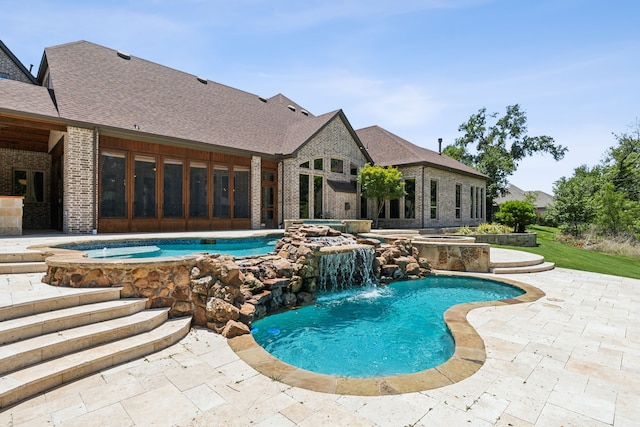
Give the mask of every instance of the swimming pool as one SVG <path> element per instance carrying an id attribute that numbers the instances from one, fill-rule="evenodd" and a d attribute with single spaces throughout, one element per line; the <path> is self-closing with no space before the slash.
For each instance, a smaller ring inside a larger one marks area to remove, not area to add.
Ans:
<path id="1" fill-rule="evenodd" d="M 211 253 L 231 255 L 237 257 L 261 255 L 273 252 L 275 246 L 281 235 L 271 235 L 262 237 L 240 238 L 185 239 L 160 239 L 117 241 L 108 241 L 63 245 L 58 247 L 86 252 L 88 258 L 100 258 L 121 259 L 140 258 L 173 257 L 183 256 L 198 253 Z"/>
<path id="2" fill-rule="evenodd" d="M 453 305 L 475 301 L 489 301 L 514 298 L 525 293 L 522 289 L 499 282 L 473 277 L 431 276 L 424 279 L 398 282 L 382 287 L 354 288 L 339 292 L 318 293 L 316 304 L 263 318 L 253 323 L 253 336 L 256 342 L 278 359 L 300 368 L 317 373 L 356 378 L 372 378 L 419 372 L 442 364 L 452 356 L 455 350 L 455 343 L 443 319 L 443 313 Z"/>

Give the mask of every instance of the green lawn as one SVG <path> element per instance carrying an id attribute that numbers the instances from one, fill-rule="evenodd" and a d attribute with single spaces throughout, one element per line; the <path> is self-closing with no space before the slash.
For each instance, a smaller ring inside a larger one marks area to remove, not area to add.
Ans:
<path id="1" fill-rule="evenodd" d="M 538 247 L 523 247 L 497 246 L 500 247 L 534 253 L 544 256 L 546 261 L 554 262 L 557 267 L 635 278 L 640 279 L 640 260 L 630 257 L 619 255 L 613 255 L 590 251 L 567 245 L 554 241 L 554 235 L 558 230 L 552 227 L 534 226 L 529 226 L 528 231 L 537 232 L 537 237 Z"/>

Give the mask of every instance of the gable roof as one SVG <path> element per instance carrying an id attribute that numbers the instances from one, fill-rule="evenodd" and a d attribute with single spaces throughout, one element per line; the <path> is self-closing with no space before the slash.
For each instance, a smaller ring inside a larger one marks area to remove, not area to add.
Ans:
<path id="1" fill-rule="evenodd" d="M 0 50 L 4 52 L 20 71 L 31 83 L 36 84 L 38 83 L 37 80 L 31 73 L 22 63 L 11 51 L 0 39 Z"/>
<path id="2" fill-rule="evenodd" d="M 317 117 L 281 94 L 268 99 L 85 41 L 80 41 L 45 49 L 46 63 L 61 118 L 80 124 L 100 126 L 103 134 L 115 131 L 135 132 L 139 137 L 176 139 L 212 145 L 217 147 L 271 155 L 278 153 L 289 154 L 303 142 L 304 135 L 312 135 L 334 116 L 328 115 Z M 47 72 L 40 69 L 40 77 Z"/>
<path id="3" fill-rule="evenodd" d="M 420 147 L 378 126 L 373 126 L 355 131 L 376 164 L 382 166 L 399 166 L 420 165 L 429 166 L 441 169 L 453 171 L 486 179 L 487 176 L 468 166 L 454 159 L 431 150 Z"/>
<path id="4" fill-rule="evenodd" d="M 45 87 L 8 79 L 0 79 L 0 112 L 11 113 L 33 117 L 42 118 L 59 118 L 58 114 L 49 92 Z"/>
<path id="5" fill-rule="evenodd" d="M 510 184 L 507 191 L 508 191 L 506 195 L 495 199 L 494 203 L 499 205 L 507 201 L 518 200 L 524 200 L 527 193 L 532 193 L 536 195 L 536 199 L 534 202 L 535 208 L 544 208 L 551 204 L 554 200 L 553 196 L 549 194 L 539 190 L 533 191 L 526 191 L 512 184 Z"/>

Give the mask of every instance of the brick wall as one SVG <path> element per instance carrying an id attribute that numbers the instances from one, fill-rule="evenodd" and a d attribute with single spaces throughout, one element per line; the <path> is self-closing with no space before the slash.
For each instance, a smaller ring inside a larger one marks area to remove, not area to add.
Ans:
<path id="1" fill-rule="evenodd" d="M 44 202 L 38 203 L 24 201 L 22 227 L 25 229 L 47 229 L 51 227 L 50 202 L 50 193 L 51 157 L 46 153 L 0 148 L 0 195 L 13 195 L 13 170 L 16 168 L 20 169 L 40 171 L 44 172 Z"/>
<path id="2" fill-rule="evenodd" d="M 63 190 L 64 194 L 63 211 L 63 227 L 65 232 L 70 234 L 83 233 L 91 233 L 94 228 L 95 212 L 97 204 L 94 188 L 96 181 L 94 175 L 97 171 L 95 154 L 93 146 L 93 130 L 69 126 L 68 131 L 68 136 L 65 140 L 64 153 L 64 175 Z"/>
<path id="3" fill-rule="evenodd" d="M 27 83 L 32 83 L 31 81 L 15 63 L 6 55 L 4 51 L 0 50 L 0 74 L 6 74 L 10 80 L 15 80 Z"/>
<path id="4" fill-rule="evenodd" d="M 327 183 L 325 179 L 331 179 L 337 181 L 350 181 L 357 178 L 350 175 L 350 164 L 354 163 L 359 169 L 364 166 L 366 160 L 345 124 L 338 115 L 322 129 L 317 135 L 298 150 L 297 157 L 284 160 L 283 183 L 283 219 L 299 219 L 299 175 L 303 173 L 323 177 L 323 216 L 332 218 L 347 219 L 357 219 L 359 212 L 358 208 L 359 196 L 355 193 L 334 192 Z M 344 173 L 331 173 L 330 168 L 331 158 L 343 160 Z M 313 160 L 322 157 L 324 164 L 323 171 L 313 170 Z M 310 169 L 300 168 L 299 164 L 310 161 Z M 310 211 L 313 212 L 313 192 L 310 193 L 311 202 Z M 350 210 L 345 210 L 345 202 L 350 203 Z"/>

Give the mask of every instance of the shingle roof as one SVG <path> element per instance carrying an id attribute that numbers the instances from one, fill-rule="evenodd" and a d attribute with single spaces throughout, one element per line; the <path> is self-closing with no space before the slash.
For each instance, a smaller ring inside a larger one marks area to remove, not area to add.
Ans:
<path id="1" fill-rule="evenodd" d="M 420 147 L 378 126 L 373 126 L 355 131 L 376 164 L 382 166 L 399 166 L 417 164 L 421 164 L 447 170 L 452 170 L 461 173 L 477 176 L 483 178 L 487 178 L 487 176 L 464 164 L 445 155 L 440 154 L 434 151 Z"/>
<path id="2" fill-rule="evenodd" d="M 315 132 L 334 116 L 326 115 L 317 118 L 281 94 L 268 99 L 132 56 L 119 55 L 118 51 L 83 41 L 46 48 L 45 54 L 60 114 L 65 119 L 115 129 L 133 130 L 135 124 L 141 133 L 198 142 L 264 154 L 289 153 L 303 142 L 299 138 Z"/>
<path id="3" fill-rule="evenodd" d="M 37 117 L 54 118 L 58 119 L 58 113 L 53 102 L 48 90 L 44 87 L 7 79 L 0 79 L 0 111 L 11 113 L 16 113 L 22 115 L 26 114 Z"/>
<path id="4" fill-rule="evenodd" d="M 510 184 L 508 188 L 508 192 L 505 196 L 496 198 L 494 202 L 499 205 L 507 201 L 516 200 L 524 200 L 528 192 L 529 193 L 534 193 L 536 197 L 534 204 L 536 208 L 544 208 L 551 204 L 554 200 L 553 196 L 549 194 L 539 190 L 531 191 L 526 191 L 512 184 Z"/>

